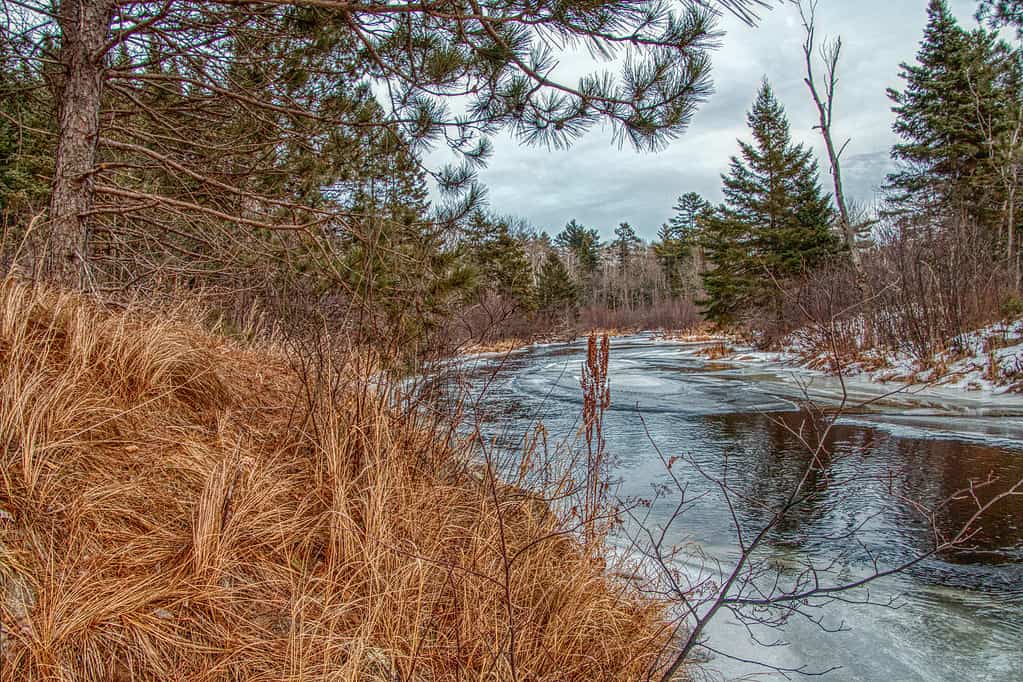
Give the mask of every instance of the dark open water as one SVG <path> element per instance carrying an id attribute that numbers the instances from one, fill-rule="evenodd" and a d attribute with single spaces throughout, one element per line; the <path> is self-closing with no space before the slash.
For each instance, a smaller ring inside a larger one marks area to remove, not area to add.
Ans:
<path id="1" fill-rule="evenodd" d="M 1023 399 L 933 391 L 918 394 L 891 396 L 845 416 L 825 435 L 823 464 L 809 483 L 815 494 L 769 538 L 766 551 L 777 566 L 796 565 L 805 557 L 832 562 L 847 578 L 864 574 L 870 555 L 889 565 L 927 549 L 931 533 L 902 497 L 932 507 L 972 480 L 1001 479 L 991 490 L 1023 478 Z M 876 601 L 898 596 L 898 609 L 836 603 L 824 610 L 829 627 L 845 624 L 845 632 L 827 633 L 805 619 L 792 619 L 780 634 L 788 646 L 759 648 L 727 612 L 711 628 L 708 644 L 724 653 L 712 656 L 708 666 L 730 679 L 762 670 L 722 654 L 814 671 L 841 665 L 824 680 L 1023 680 L 1023 495 L 1003 501 L 986 519 L 969 549 L 926 560 L 905 574 L 875 582 L 870 591 Z M 842 399 L 837 381 L 777 367 L 744 368 L 701 360 L 688 347 L 632 337 L 613 340 L 610 372 L 613 403 L 604 425 L 620 496 L 652 498 L 654 486 L 668 481 L 658 450 L 666 457 L 683 453 L 715 477 L 726 474 L 736 493 L 774 504 L 782 501 L 807 464 L 809 452 L 790 431 L 806 427 L 806 412 L 799 407 L 808 392 L 818 405 L 836 407 Z M 584 350 L 583 344 L 542 346 L 506 356 L 474 360 L 460 367 L 470 396 L 477 396 L 486 434 L 510 448 L 540 418 L 553 442 L 575 439 L 582 405 L 578 377 Z M 671 528 L 670 537 L 676 543 L 692 542 L 699 551 L 726 563 L 736 555 L 734 530 L 726 508 L 694 466 L 678 463 L 673 469 L 694 496 L 710 491 Z M 965 502 L 944 508 L 935 515 L 939 529 L 956 529 L 972 511 Z M 754 529 L 764 522 L 765 514 L 745 505 L 738 514 L 743 528 Z M 852 383 L 846 402 L 878 398 L 878 388 Z M 666 499 L 654 504 L 651 519 L 663 523 L 674 504 Z M 858 544 L 843 536 L 860 525 Z"/>

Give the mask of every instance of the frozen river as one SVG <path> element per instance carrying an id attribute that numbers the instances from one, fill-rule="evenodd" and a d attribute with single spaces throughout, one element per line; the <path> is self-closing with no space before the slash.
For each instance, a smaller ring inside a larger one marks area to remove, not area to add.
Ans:
<path id="1" fill-rule="evenodd" d="M 725 565 L 737 555 L 734 526 L 722 500 L 697 470 L 727 478 L 736 494 L 776 507 L 805 469 L 811 455 L 795 436 L 806 418 L 806 396 L 817 406 L 833 411 L 845 401 L 843 415 L 822 440 L 826 456 L 810 484 L 814 492 L 796 514 L 769 535 L 765 550 L 778 565 L 796 565 L 805 558 L 831 563 L 840 576 L 855 577 L 869 570 L 865 557 L 877 555 L 885 566 L 901 562 L 927 549 L 932 533 L 903 500 L 931 507 L 971 481 L 999 477 L 991 490 L 1023 478 L 1023 399 L 934 390 L 884 396 L 886 389 L 852 381 L 844 389 L 837 380 L 772 365 L 746 366 L 709 362 L 693 354 L 693 347 L 631 337 L 612 339 L 610 370 L 612 405 L 605 418 L 605 435 L 621 497 L 653 498 L 655 486 L 669 481 L 658 451 L 666 457 L 684 455 L 695 465 L 679 464 L 673 470 L 697 501 L 669 530 L 672 542 L 687 543 Z M 759 647 L 729 613 L 722 611 L 709 630 L 709 668 L 730 680 L 765 669 L 738 659 L 756 659 L 779 667 L 821 671 L 837 666 L 823 680 L 1023 680 L 1023 496 L 1003 500 L 987 517 L 969 548 L 926 560 L 905 573 L 873 584 L 870 594 L 876 601 L 898 596 L 898 609 L 835 602 L 822 611 L 831 633 L 802 618 L 791 619 L 779 634 L 786 646 Z M 476 399 L 485 434 L 510 448 L 539 419 L 545 424 L 552 442 L 575 438 L 582 404 L 579 383 L 584 343 L 530 348 L 507 356 L 474 359 L 461 367 L 469 397 Z M 970 513 L 969 504 L 953 504 L 935 513 L 936 527 L 946 531 L 959 527 Z M 740 526 L 753 531 L 765 522 L 764 513 L 750 506 L 738 513 Z M 664 497 L 653 504 L 651 523 L 665 522 L 675 503 Z M 854 543 L 846 530 L 858 527 Z"/>

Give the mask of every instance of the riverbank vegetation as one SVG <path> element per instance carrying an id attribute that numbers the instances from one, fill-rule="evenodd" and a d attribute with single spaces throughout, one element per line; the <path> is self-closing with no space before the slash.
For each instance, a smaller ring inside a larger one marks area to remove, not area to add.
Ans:
<path id="1" fill-rule="evenodd" d="M 851 212 L 843 195 L 839 153 L 830 156 L 834 212 L 816 219 L 814 226 L 828 225 L 834 240 L 819 249 L 805 249 L 799 241 L 812 234 L 798 222 L 815 214 L 801 209 L 802 195 L 795 185 L 775 185 L 787 145 L 787 124 L 774 127 L 774 141 L 767 140 L 753 113 L 750 124 L 761 155 L 746 147 L 725 181 L 727 205 L 708 212 L 695 233 L 694 242 L 709 253 L 724 253 L 723 264 L 701 273 L 706 291 L 706 315 L 724 325 L 735 327 L 766 347 L 791 347 L 832 371 L 891 368 L 890 376 L 945 378 L 945 369 L 968 357 L 989 355 L 995 342 L 974 342 L 990 324 L 1009 331 L 1020 314 L 1019 166 L 1023 155 L 1023 99 L 1020 52 L 988 28 L 961 28 L 943 0 L 932 0 L 927 9 L 928 21 L 916 60 L 901 66 L 902 87 L 890 91 L 899 143 L 891 149 L 898 168 L 887 176 L 881 207 L 873 216 Z M 824 44 L 824 84 L 814 79 L 817 60 L 813 4 L 803 3 L 807 85 L 822 114 L 818 129 L 831 153 L 835 97 L 842 42 Z M 980 7 L 996 28 L 1019 19 L 989 2 Z M 721 228 L 722 218 L 733 215 L 737 203 L 749 209 L 730 233 Z M 1002 384 L 1016 382 L 999 358 L 988 370 Z M 777 236 L 779 227 L 786 225 L 804 237 Z M 1013 346 L 1019 339 L 1005 339 L 999 347 Z"/>
<path id="2" fill-rule="evenodd" d="M 459 427 L 458 405 L 442 412 L 389 372 L 476 340 L 574 327 L 583 300 L 578 275 L 598 276 L 593 263 L 572 261 L 589 232 L 575 228 L 554 241 L 487 211 L 475 173 L 491 154 L 489 136 L 505 128 L 527 142 L 563 146 L 599 123 L 639 150 L 656 149 L 683 132 L 707 94 L 716 10 L 730 10 L 752 21 L 747 0 L 706 3 L 481 3 L 412 6 L 330 2 L 27 2 L 0 4 L 0 298 L 0 573 L 2 580 L 0 666 L 4 679 L 312 679 L 385 680 L 667 679 L 684 664 L 673 647 L 681 640 L 663 596 L 639 591 L 601 541 L 614 512 L 592 506 L 608 489 L 602 477 L 574 483 L 571 462 L 548 453 L 538 431 L 535 461 L 504 468 Z M 604 62 L 627 58 L 617 77 L 598 70 L 573 85 L 551 79 L 554 46 L 584 40 Z M 426 167 L 425 153 L 442 145 L 455 155 L 451 167 Z M 622 253 L 631 258 L 633 241 L 623 227 Z"/>

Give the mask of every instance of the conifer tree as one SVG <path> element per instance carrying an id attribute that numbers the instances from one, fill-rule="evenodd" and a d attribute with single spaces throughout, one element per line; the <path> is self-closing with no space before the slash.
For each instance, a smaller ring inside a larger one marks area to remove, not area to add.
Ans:
<path id="1" fill-rule="evenodd" d="M 638 246 L 642 243 L 636 234 L 634 228 L 627 222 L 621 222 L 614 232 L 615 240 L 611 243 L 616 255 L 619 273 L 625 273 L 628 269 L 630 260 Z"/>
<path id="2" fill-rule="evenodd" d="M 604 301 L 606 306 L 612 309 L 622 308 L 631 310 L 638 301 L 642 297 L 631 274 L 631 267 L 642 244 L 631 225 L 627 222 L 622 222 L 614 230 L 615 239 L 608 245 L 614 256 L 616 269 L 613 277 L 607 277 L 612 273 L 605 272 Z"/>
<path id="3" fill-rule="evenodd" d="M 886 184 L 888 214 L 932 230 L 951 217 L 964 218 L 992 227 L 998 223 L 1003 199 L 990 183 L 992 155 L 991 136 L 1007 126 L 1005 99 L 1019 98 L 1005 87 L 1012 65 L 1010 51 L 993 33 L 980 29 L 969 33 L 960 27 L 944 0 L 930 0 L 927 11 L 928 20 L 915 64 L 902 63 L 900 76 L 905 82 L 903 90 L 888 90 L 896 118 L 893 129 L 903 140 L 892 148 L 892 157 L 899 162 L 899 169 L 888 176 Z"/>
<path id="4" fill-rule="evenodd" d="M 671 224 L 666 223 L 658 230 L 658 239 L 652 247 L 663 275 L 668 294 L 672 297 L 677 297 L 683 294 L 685 278 L 684 270 L 690 260 L 691 248 L 690 242 L 677 236 L 678 232 Z"/>
<path id="5" fill-rule="evenodd" d="M 732 156 L 729 174 L 722 177 L 725 203 L 701 222 L 700 242 L 711 267 L 702 275 L 707 298 L 703 303 L 708 318 L 720 323 L 730 322 L 740 310 L 761 306 L 776 306 L 779 300 L 776 282 L 812 269 L 839 250 L 838 239 L 831 229 L 832 209 L 818 182 L 818 167 L 810 151 L 800 144 L 793 144 L 784 110 L 765 79 L 748 118 L 754 142 L 739 141 L 740 156 Z"/>
<path id="6" fill-rule="evenodd" d="M 50 102 L 46 100 L 44 84 L 41 78 L 25 69 L 18 69 L 7 53 L 4 46 L 0 43 L 0 229 L 6 229 L 16 242 L 32 215 L 37 214 L 47 199 L 48 187 L 44 179 L 52 162 L 52 149 L 50 145 L 53 124 L 50 112 Z"/>
<path id="7" fill-rule="evenodd" d="M 522 241 L 512 235 L 508 220 L 490 217 L 478 210 L 471 218 L 470 233 L 466 246 L 469 251 L 469 259 L 476 272 L 475 294 L 482 299 L 487 294 L 496 294 L 510 302 L 514 309 L 524 312 L 533 309 L 536 304 L 532 270 Z"/>
<path id="8" fill-rule="evenodd" d="M 689 192 L 679 197 L 674 209 L 675 213 L 668 223 L 672 230 L 675 237 L 687 242 L 691 241 L 696 232 L 699 219 L 707 214 L 712 205 L 697 192 Z"/>
<path id="9" fill-rule="evenodd" d="M 698 236 L 701 221 L 709 215 L 712 209 L 712 205 L 696 192 L 689 192 L 679 197 L 674 209 L 675 213 L 658 231 L 658 241 L 653 244 L 653 251 L 659 262 L 670 296 L 675 297 L 691 293 L 695 274 L 694 251 L 699 249 Z"/>
<path id="10" fill-rule="evenodd" d="M 578 302 L 578 290 L 562 260 L 553 248 L 548 253 L 538 275 L 537 288 L 537 306 L 540 311 L 549 315 L 574 315 Z"/>
<path id="11" fill-rule="evenodd" d="M 602 244 L 599 234 L 596 229 L 585 227 L 573 219 L 565 227 L 555 238 L 555 243 L 569 252 L 573 257 L 579 272 L 580 279 L 587 280 L 595 273 L 600 263 Z"/>
<path id="12" fill-rule="evenodd" d="M 1000 28 L 1004 26 L 1014 27 L 1020 36 L 1023 36 L 1023 0 L 980 0 L 976 16 L 978 20 L 986 21 L 994 28 Z"/>

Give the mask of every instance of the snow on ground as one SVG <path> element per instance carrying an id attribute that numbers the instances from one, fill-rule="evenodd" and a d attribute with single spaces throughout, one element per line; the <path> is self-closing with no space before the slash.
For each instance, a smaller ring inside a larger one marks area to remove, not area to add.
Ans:
<path id="1" fill-rule="evenodd" d="M 1011 322 L 996 323 L 962 336 L 950 348 L 923 363 L 908 350 L 893 351 L 869 348 L 841 361 L 841 376 L 859 383 L 897 388 L 901 386 L 940 389 L 942 393 L 970 392 L 982 395 L 1000 395 L 1008 393 L 1023 393 L 1023 319 Z M 810 334 L 795 332 L 782 343 L 780 351 L 763 351 L 737 341 L 734 337 L 700 332 L 689 334 L 656 332 L 650 330 L 629 336 L 642 337 L 645 342 L 682 345 L 685 353 L 739 365 L 799 369 L 810 374 L 837 375 L 832 353 L 815 351 L 808 339 Z M 511 350 L 464 353 L 461 358 L 473 357 L 485 361 L 532 349 L 562 344 L 558 342 L 541 342 L 520 346 Z"/>
<path id="2" fill-rule="evenodd" d="M 1012 322 L 996 323 L 959 337 L 950 348 L 923 362 L 907 350 L 895 351 L 868 349 L 841 363 L 841 375 L 880 384 L 924 385 L 994 394 L 1023 392 L 1023 319 Z M 739 345 L 723 337 L 715 342 L 726 347 L 710 351 L 694 351 L 718 359 L 741 364 L 762 365 L 782 365 L 820 371 L 831 374 L 837 374 L 833 353 L 815 352 L 798 332 L 786 338 L 778 352 L 761 351 Z"/>

